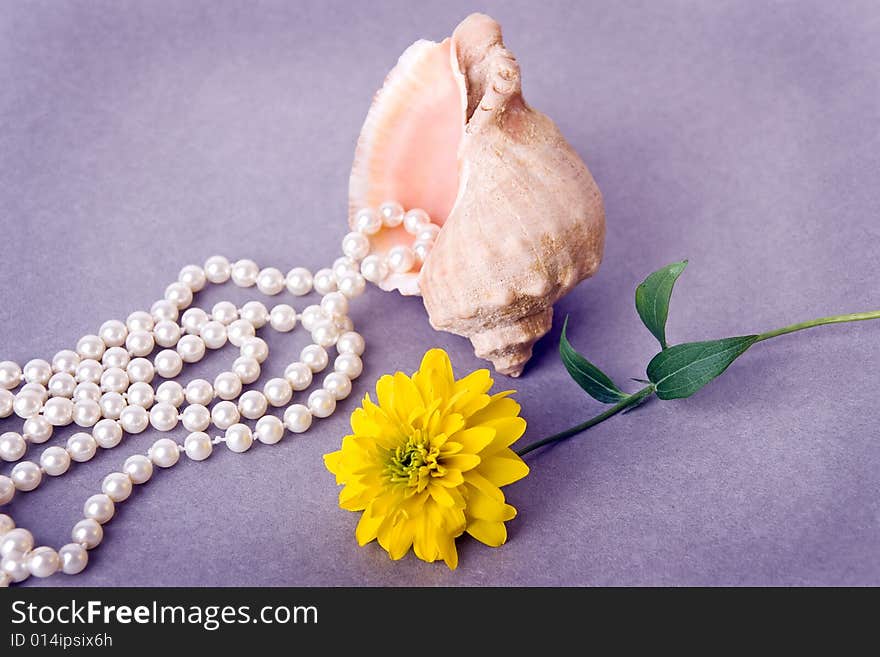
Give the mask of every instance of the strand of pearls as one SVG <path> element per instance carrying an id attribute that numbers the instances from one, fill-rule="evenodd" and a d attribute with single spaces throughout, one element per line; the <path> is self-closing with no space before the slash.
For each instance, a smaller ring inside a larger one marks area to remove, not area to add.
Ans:
<path id="1" fill-rule="evenodd" d="M 116 505 L 130 497 L 134 486 L 149 482 L 156 468 L 171 468 L 184 455 L 194 461 L 205 461 L 220 442 L 236 454 L 246 452 L 256 443 L 277 444 L 287 432 L 298 434 L 309 430 L 314 418 L 329 418 L 339 401 L 350 395 L 353 381 L 362 373 L 365 343 L 348 316 L 349 302 L 364 292 L 366 280 L 379 284 L 391 272 L 408 272 L 427 257 L 439 229 L 422 209 L 405 212 L 399 204 L 387 201 L 377 209 L 363 209 L 356 214 L 356 229 L 342 240 L 344 256 L 314 274 L 298 266 L 287 273 L 244 259 L 231 263 L 222 256 L 209 257 L 203 266 L 187 265 L 150 310 L 131 313 L 125 321 L 104 321 L 97 334 L 81 337 L 74 350 L 60 350 L 50 362 L 35 358 L 22 367 L 11 361 L 0 362 L 0 419 L 14 414 L 23 419 L 22 431 L 0 434 L 0 460 L 16 463 L 9 475 L 0 475 L 0 506 L 10 503 L 16 494 L 37 490 L 45 476 L 62 477 L 74 463 L 90 462 L 99 449 L 112 449 L 120 444 L 126 434 L 139 434 L 150 428 L 167 433 L 182 423 L 189 433 L 182 444 L 161 437 L 144 453 L 129 455 L 120 471 L 105 476 L 100 493 L 86 499 L 82 518 L 71 531 L 71 542 L 56 550 L 47 546 L 34 547 L 33 534 L 0 513 L 0 586 L 57 573 L 78 574 L 88 565 L 88 551 L 102 543 L 103 525 L 112 519 Z M 230 281 L 241 288 L 255 287 L 269 297 L 286 290 L 299 297 L 315 291 L 323 298 L 298 314 L 289 304 L 277 304 L 270 310 L 260 301 L 250 301 L 239 308 L 229 302 L 216 303 L 209 311 L 192 306 L 194 295 L 208 285 Z M 260 390 L 242 388 L 256 381 L 269 354 L 268 344 L 255 333 L 266 326 L 285 334 L 299 325 L 311 333 L 312 341 L 284 371 L 284 377 L 270 378 Z M 174 380 L 187 364 L 196 362 L 228 342 L 239 349 L 239 357 L 212 381 L 196 378 L 183 385 Z M 369 236 L 402 223 L 416 238 L 412 247 L 394 247 L 383 257 L 370 253 Z M 68 437 L 65 447 L 47 446 L 36 460 L 23 460 L 30 446 L 48 442 L 56 428 L 73 424 L 82 429 Z M 307 390 L 331 361 L 327 349 L 336 346 L 333 369 L 302 403 L 291 403 L 295 393 Z M 269 407 L 284 408 L 282 419 L 268 414 Z M 155 388 L 151 385 L 156 374 L 166 380 Z M 208 432 L 211 426 L 224 433 L 212 438 Z M 253 429 L 241 420 L 256 420 Z"/>

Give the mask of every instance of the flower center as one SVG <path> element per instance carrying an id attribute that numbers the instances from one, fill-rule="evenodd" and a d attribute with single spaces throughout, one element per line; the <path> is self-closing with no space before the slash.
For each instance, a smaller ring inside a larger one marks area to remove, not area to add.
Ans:
<path id="1" fill-rule="evenodd" d="M 445 472 L 445 468 L 438 463 L 439 449 L 431 445 L 430 439 L 423 435 L 421 431 L 416 431 L 405 443 L 394 450 L 386 467 L 385 472 L 391 483 L 402 484 L 415 488 L 417 492 L 421 492 L 427 485 L 431 476 L 442 476 Z"/>

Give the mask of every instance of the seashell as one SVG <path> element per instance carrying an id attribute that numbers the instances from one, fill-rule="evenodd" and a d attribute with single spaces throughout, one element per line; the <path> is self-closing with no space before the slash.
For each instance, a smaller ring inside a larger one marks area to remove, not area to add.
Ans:
<path id="1" fill-rule="evenodd" d="M 533 344 L 551 329 L 553 303 L 598 269 L 603 254 L 605 223 L 601 193 L 586 166 L 548 117 L 528 106 L 522 96 L 519 64 L 503 43 L 499 24 L 486 15 L 472 14 L 443 42 L 418 41 L 405 51 L 375 97 L 358 141 L 350 182 L 350 226 L 358 209 L 396 198 L 405 208 L 424 208 L 441 228 L 432 251 L 419 271 L 389 276 L 382 288 L 422 295 L 432 327 L 470 338 L 477 356 L 492 361 L 497 372 L 518 377 L 532 354 Z M 411 244 L 412 236 L 399 227 L 382 231 L 372 239 L 375 250 L 383 253 L 396 244 Z"/>

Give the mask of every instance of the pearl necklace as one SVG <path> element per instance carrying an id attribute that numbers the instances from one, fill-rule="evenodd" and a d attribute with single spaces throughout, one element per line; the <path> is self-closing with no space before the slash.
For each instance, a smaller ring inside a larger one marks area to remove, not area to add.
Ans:
<path id="1" fill-rule="evenodd" d="M 286 432 L 304 433 L 316 418 L 327 418 L 352 391 L 352 381 L 362 373 L 365 343 L 348 316 L 349 302 L 363 293 L 367 281 L 379 284 L 391 273 L 407 273 L 427 258 L 439 229 L 422 209 L 406 211 L 396 201 L 357 211 L 354 230 L 342 239 L 343 255 L 329 267 L 313 273 L 298 266 L 285 275 L 276 267 L 260 268 L 250 259 L 231 263 L 223 256 L 210 256 L 203 266 L 187 265 L 150 310 L 131 313 L 125 322 L 110 320 L 101 325 L 97 335 L 86 335 L 77 342 L 76 349 L 59 351 L 51 361 L 32 359 L 23 368 L 11 361 L 0 362 L 0 419 L 15 414 L 24 420 L 22 431 L 0 434 L 0 460 L 15 463 L 9 476 L 0 474 L 0 506 L 10 503 L 16 493 L 34 491 L 45 476 L 59 477 L 74 463 L 91 461 L 99 448 L 111 449 L 120 444 L 125 434 L 140 434 L 150 426 L 160 432 L 172 431 L 180 423 L 190 432 L 181 445 L 168 438 L 157 439 L 145 454 L 129 455 L 119 472 L 109 473 L 102 482 L 102 492 L 86 499 L 82 519 L 72 528 L 72 541 L 59 549 L 35 547 L 31 531 L 17 527 L 10 515 L 0 514 L 0 587 L 31 577 L 48 577 L 59 571 L 72 575 L 82 572 L 88 564 L 88 552 L 103 541 L 102 525 L 112 520 L 116 504 L 126 501 L 135 486 L 151 480 L 154 468 L 174 467 L 183 453 L 193 461 L 205 461 L 220 442 L 236 454 L 246 452 L 256 443 L 277 444 Z M 210 312 L 191 306 L 194 296 L 207 285 L 230 281 L 242 288 L 256 287 L 263 294 L 274 297 L 285 289 L 299 297 L 314 290 L 323 298 L 298 314 L 289 304 L 278 304 L 269 311 L 260 301 L 251 301 L 238 308 L 230 302 L 215 303 Z M 258 379 L 270 348 L 255 332 L 267 325 L 283 334 L 292 331 L 298 323 L 311 334 L 312 342 L 301 350 L 299 360 L 288 365 L 282 378 L 271 378 L 261 390 L 241 390 Z M 197 378 L 183 385 L 174 380 L 188 363 L 200 362 L 207 351 L 222 348 L 228 342 L 239 348 L 240 356 L 211 382 Z M 412 246 L 394 246 L 383 256 L 371 254 L 370 235 L 401 225 L 416 238 Z M 72 424 L 91 431 L 71 434 L 64 447 L 49 446 L 36 461 L 21 461 L 31 444 L 43 444 L 51 438 L 55 428 Z M 295 392 L 309 389 L 315 375 L 328 367 L 330 346 L 337 348 L 333 369 L 303 403 L 289 404 Z M 267 414 L 268 407 L 285 407 L 283 419 Z M 154 389 L 151 383 L 156 374 L 167 380 Z M 207 432 L 211 425 L 225 433 L 212 438 Z M 253 430 L 240 419 L 256 420 Z"/>

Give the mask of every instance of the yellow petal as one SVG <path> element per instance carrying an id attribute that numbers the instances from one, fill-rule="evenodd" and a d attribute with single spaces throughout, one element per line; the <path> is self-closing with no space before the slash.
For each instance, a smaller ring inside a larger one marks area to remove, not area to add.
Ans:
<path id="1" fill-rule="evenodd" d="M 502 545 L 506 542 L 507 536 L 506 528 L 503 522 L 494 522 L 482 520 L 473 520 L 468 526 L 466 531 L 477 540 L 491 547 L 498 547 Z"/>
<path id="2" fill-rule="evenodd" d="M 514 400 L 507 396 L 514 391 L 507 391 L 492 396 L 488 405 L 479 411 L 473 414 L 469 419 L 470 425 L 476 425 L 503 418 L 514 417 L 518 416 L 521 409 L 520 405 Z"/>
<path id="3" fill-rule="evenodd" d="M 491 444 L 483 450 L 483 455 L 487 456 L 496 453 L 517 441 L 524 433 L 527 427 L 525 420 L 520 417 L 507 417 L 489 421 L 479 426 L 493 428 L 496 433 L 495 437 Z"/>
<path id="4" fill-rule="evenodd" d="M 484 494 L 500 502 L 504 502 L 504 495 L 498 487 L 480 474 L 478 470 L 471 470 L 464 474 L 466 482 L 478 489 Z"/>
<path id="5" fill-rule="evenodd" d="M 516 509 L 512 506 L 487 495 L 475 488 L 470 487 L 467 499 L 466 515 L 470 518 L 491 521 L 505 521 L 510 520 L 516 516 Z"/>
<path id="6" fill-rule="evenodd" d="M 489 456 L 480 464 L 479 472 L 487 479 L 494 484 L 499 487 L 507 485 L 525 477 L 529 472 L 528 466 L 523 462 L 521 458 L 508 449 L 497 455 Z"/>
<path id="7" fill-rule="evenodd" d="M 371 510 L 372 504 L 364 510 L 356 529 L 356 539 L 359 545 L 363 546 L 375 539 L 379 528 L 385 516 L 373 516 Z"/>
<path id="8" fill-rule="evenodd" d="M 454 438 L 455 442 L 462 444 L 464 453 L 476 454 L 492 443 L 496 436 L 496 431 L 493 427 L 483 426 L 474 426 L 454 434 Z"/>
<path id="9" fill-rule="evenodd" d="M 324 455 L 323 458 L 325 466 L 328 470 L 336 476 L 336 482 L 338 485 L 344 483 L 344 480 L 340 478 L 340 462 L 342 458 L 342 451 L 338 450 Z"/>
<path id="10" fill-rule="evenodd" d="M 449 469 L 456 469 L 465 472 L 471 470 L 481 464 L 481 460 L 479 456 L 472 454 L 459 453 L 446 457 L 442 458 L 442 465 Z"/>

